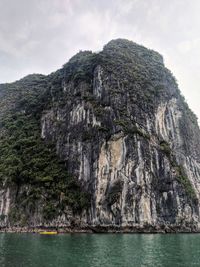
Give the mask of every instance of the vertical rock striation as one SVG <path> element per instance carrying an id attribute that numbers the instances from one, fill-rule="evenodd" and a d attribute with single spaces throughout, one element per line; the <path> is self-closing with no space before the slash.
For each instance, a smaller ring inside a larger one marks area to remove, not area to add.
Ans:
<path id="1" fill-rule="evenodd" d="M 53 225 L 63 226 L 78 225 L 78 227 L 116 227 L 136 229 L 160 229 L 198 230 L 200 218 L 199 212 L 200 202 L 200 133 L 196 118 L 187 105 L 181 95 L 176 82 L 169 70 L 165 68 L 162 57 L 156 52 L 145 48 L 127 40 L 117 39 L 108 43 L 100 53 L 94 53 L 87 51 L 78 53 L 60 70 L 44 78 L 46 82 L 42 87 L 48 96 L 39 118 L 41 125 L 41 137 L 44 143 L 52 142 L 56 148 L 56 154 L 64 162 L 67 172 L 77 179 L 81 188 L 90 193 L 90 205 L 76 213 L 68 206 L 49 220 L 44 219 L 40 208 L 28 217 L 28 222 L 32 225 Z M 2 222 L 11 223 L 9 219 L 9 206 L 14 204 L 16 200 L 10 193 L 13 189 L 6 185 L 0 196 Z M 9 101 L 3 96 L 0 101 Z M 13 103 L 17 102 L 19 98 L 14 98 Z M 41 203 L 36 201 L 35 206 Z"/>

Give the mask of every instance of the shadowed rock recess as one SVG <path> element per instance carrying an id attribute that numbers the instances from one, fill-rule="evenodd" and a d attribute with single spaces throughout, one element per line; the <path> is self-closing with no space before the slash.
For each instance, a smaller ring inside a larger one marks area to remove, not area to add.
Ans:
<path id="1" fill-rule="evenodd" d="M 142 231 L 146 232 L 165 231 L 200 231 L 200 132 L 196 117 L 189 108 L 179 90 L 175 78 L 164 65 L 162 56 L 156 52 L 127 40 L 118 39 L 110 41 L 99 54 L 88 51 L 80 52 L 73 57 L 59 70 L 47 76 L 35 74 L 26 77 L 14 83 L 0 85 L 0 228 L 10 229 L 14 227 L 53 227 L 97 231 Z"/>

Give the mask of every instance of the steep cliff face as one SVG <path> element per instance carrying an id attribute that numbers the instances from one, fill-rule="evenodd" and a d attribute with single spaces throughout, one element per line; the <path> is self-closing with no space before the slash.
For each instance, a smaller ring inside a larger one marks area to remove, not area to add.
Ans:
<path id="1" fill-rule="evenodd" d="M 30 173 L 23 178 L 25 174 L 18 168 L 14 175 L 15 179 L 10 179 L 11 174 L 5 172 L 5 165 L 1 174 L 2 188 L 0 197 L 1 215 L 1 225 L 30 225 L 35 226 L 42 225 L 90 227 L 101 226 L 140 229 L 159 229 L 169 227 L 173 228 L 198 230 L 200 219 L 199 209 L 200 205 L 200 132 L 195 115 L 191 112 L 180 93 L 175 80 L 171 73 L 165 68 L 162 57 L 157 53 L 129 41 L 119 39 L 110 42 L 105 46 L 102 52 L 94 53 L 87 51 L 78 53 L 60 70 L 48 76 L 37 76 L 33 83 L 28 76 L 29 85 L 23 80 L 18 82 L 19 91 L 13 93 L 12 85 L 1 85 L 0 89 L 1 99 L 1 114 L 4 119 L 1 128 L 2 142 L 5 143 L 5 135 L 9 135 L 13 138 L 9 127 L 14 123 L 12 118 L 8 128 L 5 123 L 5 117 L 11 113 L 23 115 L 21 119 L 26 120 L 28 116 L 40 123 L 39 129 L 41 137 L 39 141 L 40 146 L 48 146 L 52 157 L 42 156 L 47 158 L 48 164 L 39 167 L 46 170 L 44 180 L 44 174 L 40 172 L 30 181 Z M 62 168 L 57 176 L 52 173 L 58 165 L 57 161 L 61 161 Z M 20 211 L 20 215 L 12 212 L 16 205 Z M 35 200 L 31 204 L 32 210 L 28 201 L 31 195 Z M 38 170 L 34 160 L 30 168 Z M 17 150 L 23 151 L 23 145 L 18 144 Z M 75 185 L 69 187 L 69 179 L 74 181 Z M 5 156 L 1 159 L 0 166 L 5 163 Z M 62 177 L 61 173 L 66 171 L 69 175 Z M 53 161 L 55 167 L 49 168 Z M 34 190 L 39 191 L 36 198 Z M 30 154 L 26 149 L 25 157 Z M 24 204 L 18 203 L 20 198 Z M 34 99 L 34 105 L 29 99 Z M 1 144 L 0 150 L 5 150 Z M 23 166 L 25 159 L 21 159 Z M 22 132 L 30 130 L 26 128 Z M 55 153 L 58 159 L 54 159 Z M 10 168 L 8 163 L 6 169 Z M 6 103 L 5 108 L 2 103 Z M 47 206 L 48 201 L 51 205 Z"/>

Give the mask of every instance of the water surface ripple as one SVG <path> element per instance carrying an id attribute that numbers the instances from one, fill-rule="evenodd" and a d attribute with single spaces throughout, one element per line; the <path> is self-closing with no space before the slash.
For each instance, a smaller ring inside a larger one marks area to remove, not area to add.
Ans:
<path id="1" fill-rule="evenodd" d="M 24 234 L 0 233 L 0 267 L 89 267 L 133 267 L 146 267 L 150 266 L 157 267 L 174 267 L 178 266 L 183 267 L 200 266 L 200 234 L 168 234 L 164 235 L 160 234 L 66 234 L 54 236 L 48 236 L 36 234 Z"/>

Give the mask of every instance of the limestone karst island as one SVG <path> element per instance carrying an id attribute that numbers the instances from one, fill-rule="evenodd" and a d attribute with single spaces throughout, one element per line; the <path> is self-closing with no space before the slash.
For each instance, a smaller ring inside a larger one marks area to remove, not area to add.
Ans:
<path id="1" fill-rule="evenodd" d="M 32 231 L 38 229 L 50 229 L 67 232 L 199 232 L 200 228 L 200 132 L 196 117 L 186 103 L 171 72 L 164 65 L 162 56 L 158 53 L 124 39 L 111 40 L 100 52 L 81 51 L 71 58 L 62 68 L 47 76 L 38 74 L 29 75 L 19 81 L 0 85 L 0 231 Z"/>

